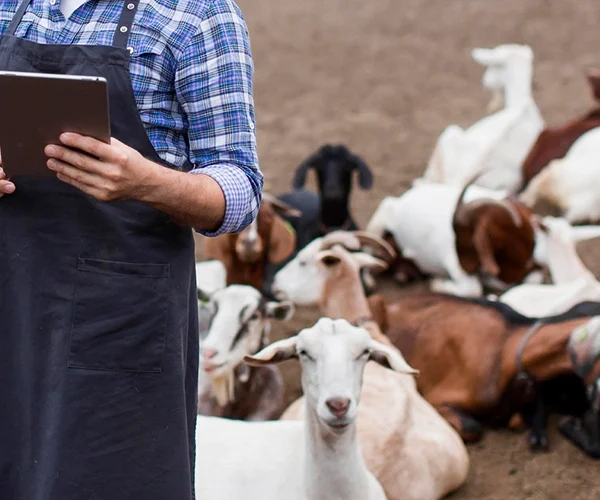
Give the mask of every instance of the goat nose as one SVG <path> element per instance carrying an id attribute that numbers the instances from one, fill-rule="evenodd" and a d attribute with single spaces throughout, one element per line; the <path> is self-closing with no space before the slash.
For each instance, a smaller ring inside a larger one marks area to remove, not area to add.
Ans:
<path id="1" fill-rule="evenodd" d="M 329 409 L 337 418 L 341 418 L 345 416 L 348 411 L 350 404 L 350 399 L 346 398 L 331 398 L 326 401 L 326 404 Z"/>
<path id="2" fill-rule="evenodd" d="M 214 349 L 203 349 L 202 353 L 202 357 L 207 360 L 214 358 L 218 353 L 218 351 Z"/>

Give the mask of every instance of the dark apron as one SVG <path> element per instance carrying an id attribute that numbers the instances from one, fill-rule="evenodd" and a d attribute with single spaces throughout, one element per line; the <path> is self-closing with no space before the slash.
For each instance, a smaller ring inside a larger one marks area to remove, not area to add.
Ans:
<path id="1" fill-rule="evenodd" d="M 194 438 L 197 404 L 198 336 L 194 265 L 194 244 L 191 229 L 180 227 L 162 213 L 140 202 L 103 203 L 54 178 L 15 177 L 16 193 L 0 198 L 0 500 L 188 500 L 193 498 Z M 128 35 L 140 0 L 126 0 L 112 46 L 50 45 L 38 44 L 13 36 L 30 0 L 25 0 L 0 43 L 0 70 L 103 76 L 108 80 L 112 135 L 153 161 L 161 162 L 148 138 L 137 110 L 129 73 Z"/>

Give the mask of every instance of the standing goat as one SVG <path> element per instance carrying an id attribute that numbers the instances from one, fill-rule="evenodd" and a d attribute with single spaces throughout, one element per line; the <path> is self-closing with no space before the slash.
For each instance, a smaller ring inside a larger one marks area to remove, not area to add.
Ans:
<path id="1" fill-rule="evenodd" d="M 227 270 L 227 284 L 243 284 L 252 286 L 260 291 L 268 288 L 269 274 L 274 273 L 273 266 L 280 266 L 295 253 L 296 245 L 296 238 L 295 233 L 281 216 L 301 216 L 299 211 L 264 192 L 263 200 L 256 219 L 245 229 L 238 234 L 226 234 L 204 239 L 204 247 L 207 258 L 220 260 L 225 266 Z"/>
<path id="2" fill-rule="evenodd" d="M 459 487 L 466 479 L 469 467 L 467 451 L 459 436 L 421 396 L 417 391 L 414 379 L 389 372 L 369 363 L 365 368 L 362 401 L 358 408 L 358 436 L 367 466 L 381 483 L 389 500 L 437 500 Z M 360 250 L 375 247 L 382 251 L 388 251 L 385 243 L 376 239 L 369 239 L 359 233 L 347 233 L 338 231 L 316 240 L 304 249 L 289 263 L 276 274 L 272 291 L 288 298 L 298 305 L 320 305 L 323 313 L 329 317 L 342 318 L 368 329 L 376 340 L 391 345 L 371 318 L 371 312 L 360 282 L 360 268 L 368 268 L 378 272 L 386 268 L 385 263 Z M 304 398 L 300 398 L 283 414 L 282 419 L 301 419 Z"/>
<path id="3" fill-rule="evenodd" d="M 284 396 L 283 380 L 278 370 L 272 367 L 251 368 L 242 363 L 244 356 L 254 354 L 267 345 L 271 319 L 286 321 L 290 319 L 295 311 L 291 302 L 269 302 L 254 288 L 244 285 L 231 285 L 208 296 L 199 289 L 199 299 L 206 302 L 205 307 L 210 316 L 210 325 L 207 333 L 201 337 L 198 414 L 245 420 L 270 420 L 278 418 L 283 410 Z"/>
<path id="4" fill-rule="evenodd" d="M 370 359 L 398 373 L 411 374 L 416 372 L 394 350 L 373 340 L 365 329 L 350 325 L 347 321 L 322 318 L 313 327 L 302 330 L 294 337 L 273 343 L 255 355 L 246 357 L 246 362 L 255 366 L 271 365 L 294 358 L 299 360 L 302 368 L 302 386 L 305 396 L 304 418 L 300 421 L 285 421 L 254 423 L 238 422 L 212 417 L 198 417 L 196 433 L 196 499 L 231 500 L 387 500 L 383 489 L 365 464 L 357 437 L 356 424 L 363 374 Z"/>
<path id="5" fill-rule="evenodd" d="M 525 189 L 519 196 L 520 200 L 531 208 L 540 200 L 545 200 L 558 207 L 566 219 L 573 224 L 579 223 L 600 221 L 600 164 L 598 160 L 600 153 L 600 128 L 595 128 L 580 136 L 570 148 L 564 158 L 553 160 L 539 173 L 534 177 Z"/>
<path id="6" fill-rule="evenodd" d="M 352 186 L 352 177 L 354 170 L 358 172 L 359 186 L 363 189 L 370 189 L 373 184 L 373 174 L 363 159 L 350 151 L 344 145 L 333 145 L 325 144 L 318 151 L 308 158 L 297 168 L 293 182 L 294 189 L 301 189 L 305 184 L 308 170 L 312 168 L 316 172 L 320 197 L 320 204 L 321 222 L 320 226 L 321 234 L 325 234 L 336 229 L 354 230 L 358 228 L 351 214 L 349 205 Z"/>
<path id="7" fill-rule="evenodd" d="M 560 126 L 548 127 L 543 130 L 523 163 L 522 169 L 523 173 L 523 190 L 531 180 L 553 160 L 563 158 L 577 139 L 586 132 L 600 126 L 600 107 L 597 103 L 596 106 L 582 116 L 575 118 Z M 590 89 L 595 99 L 600 102 L 600 71 L 596 70 L 587 74 L 587 78 Z"/>
<path id="8" fill-rule="evenodd" d="M 522 164 L 543 127 L 544 122 L 532 96 L 533 53 L 529 46 L 509 44 L 498 46 L 492 49 L 477 48 L 472 51 L 472 57 L 478 63 L 486 67 L 483 77 L 483 85 L 494 93 L 493 107 L 503 100 L 505 105 L 503 109 L 483 118 L 465 130 L 456 125 L 448 126 L 438 139 L 424 175 L 425 180 L 463 186 L 471 178 L 478 173 L 485 172 L 477 181 L 478 185 L 494 189 L 504 189 L 514 194 L 522 184 Z M 498 97 L 503 93 L 503 99 Z"/>

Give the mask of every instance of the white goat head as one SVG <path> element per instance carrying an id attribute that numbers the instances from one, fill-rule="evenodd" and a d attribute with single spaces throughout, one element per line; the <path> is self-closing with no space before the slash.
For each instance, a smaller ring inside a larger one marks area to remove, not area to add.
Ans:
<path id="1" fill-rule="evenodd" d="M 252 365 L 261 365 L 278 363 L 293 358 L 298 358 L 302 367 L 302 385 L 310 415 L 315 418 L 333 432 L 341 432 L 355 421 L 359 401 L 364 368 L 368 360 L 372 360 L 399 373 L 414 374 L 419 372 L 408 365 L 404 359 L 389 347 L 373 340 L 365 329 L 352 326 L 347 320 L 339 319 L 321 318 L 314 326 L 300 331 L 296 336 L 273 343 L 255 355 L 245 357 L 246 362 Z"/>
<path id="2" fill-rule="evenodd" d="M 199 299 L 206 301 L 205 307 L 210 315 L 210 325 L 205 337 L 201 339 L 201 367 L 213 380 L 233 373 L 236 367 L 242 362 L 245 355 L 253 354 L 263 347 L 267 342 L 270 324 L 270 319 L 285 321 L 289 320 L 295 311 L 292 302 L 271 302 L 266 300 L 258 290 L 246 285 L 231 285 L 221 290 L 218 290 L 209 296 L 203 295 L 199 289 Z"/>
<path id="3" fill-rule="evenodd" d="M 479 64 L 486 67 L 482 80 L 483 86 L 494 93 L 487 111 L 494 112 L 501 108 L 505 98 L 504 91 L 511 85 L 520 80 L 529 88 L 525 90 L 530 93 L 533 59 L 533 52 L 528 45 L 505 44 L 490 48 L 475 48 L 472 52 L 473 59 Z"/>
<path id="4" fill-rule="evenodd" d="M 366 246 L 373 246 L 385 252 L 391 258 L 395 258 L 395 252 L 385 241 L 358 231 L 354 232 L 335 231 L 325 236 L 314 240 L 297 254 L 294 259 L 281 269 L 274 277 L 272 289 L 275 296 L 288 299 L 298 305 L 307 306 L 319 304 L 323 299 L 327 282 L 331 279 L 340 275 L 343 261 L 358 274 L 361 269 L 365 269 L 376 272 L 384 271 L 388 267 L 385 262 L 359 250 Z"/>

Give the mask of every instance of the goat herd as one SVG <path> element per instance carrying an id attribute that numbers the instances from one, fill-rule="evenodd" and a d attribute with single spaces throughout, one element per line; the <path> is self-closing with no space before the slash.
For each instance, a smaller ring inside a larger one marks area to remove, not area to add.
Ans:
<path id="1" fill-rule="evenodd" d="M 465 130 L 453 124 L 441 133 L 424 173 L 404 195 L 384 198 L 364 230 L 359 230 L 348 209 L 354 170 L 362 189 L 370 189 L 374 178 L 365 161 L 345 147 L 325 145 L 296 169 L 292 191 L 276 198 L 265 193 L 257 220 L 241 233 L 203 240 L 206 260 L 196 264 L 201 334 L 199 401 L 197 428 L 196 495 L 198 499 L 259 500 L 432 500 L 444 497 L 468 480 L 469 457 L 465 443 L 480 440 L 486 426 L 529 429 L 528 438 L 532 450 L 548 450 L 547 421 L 551 412 L 563 415 L 558 425 L 563 436 L 592 458 L 600 458 L 600 284 L 577 256 L 576 242 L 600 236 L 600 226 L 590 225 L 600 218 L 600 106 L 560 127 L 546 128 L 531 93 L 533 54 L 527 45 L 502 45 L 492 49 L 474 49 L 473 58 L 485 68 L 482 84 L 494 94 L 487 116 Z M 269 344 L 270 322 L 290 320 L 297 307 L 319 305 L 323 318 L 292 337 Z M 431 293 L 412 295 L 392 304 L 376 291 L 376 278 L 386 271 L 399 283 L 429 279 Z M 284 386 L 277 364 L 292 358 L 301 364 L 303 397 L 284 409 Z M 548 201 L 560 211 L 559 216 L 543 216 L 533 212 L 539 199 Z M 318 177 L 319 193 L 303 189 L 310 168 Z M 587 75 L 595 98 L 600 101 L 600 74 Z"/>

